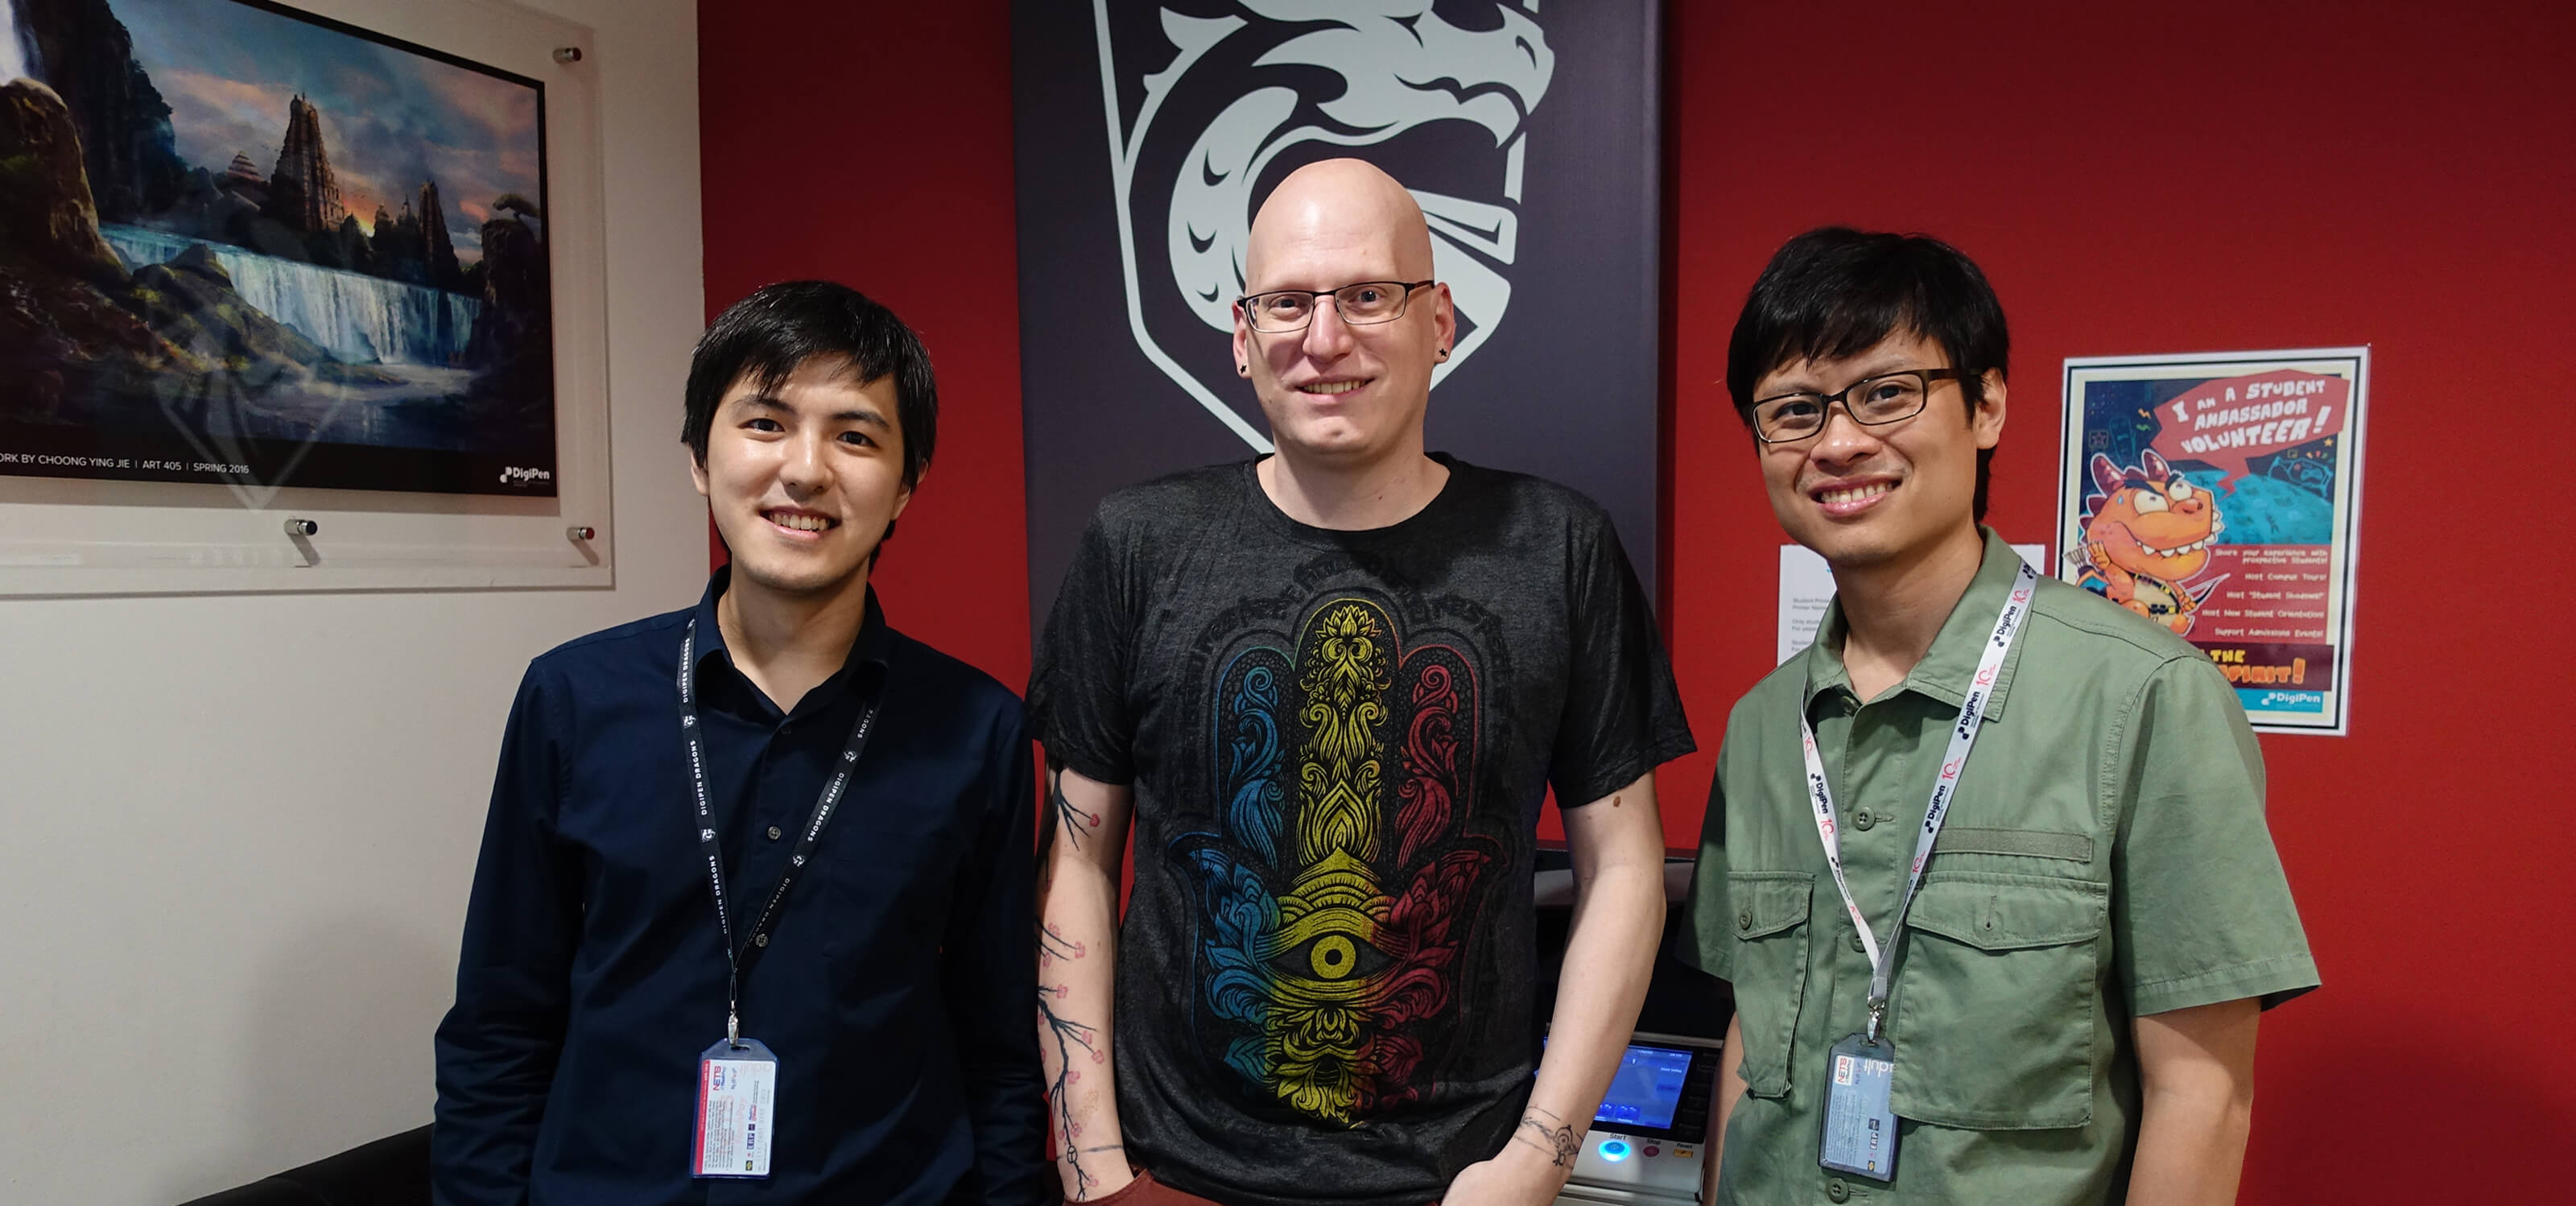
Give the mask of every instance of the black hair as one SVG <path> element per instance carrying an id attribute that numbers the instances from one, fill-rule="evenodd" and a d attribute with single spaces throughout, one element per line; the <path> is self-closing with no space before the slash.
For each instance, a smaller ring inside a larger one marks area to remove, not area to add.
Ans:
<path id="1" fill-rule="evenodd" d="M 847 359 L 861 385 L 892 377 L 896 396 L 896 421 L 902 441 L 902 479 L 907 488 L 915 486 L 931 461 L 935 445 L 938 402 L 931 362 L 917 335 L 890 310 L 849 287 L 828 281 L 806 280 L 767 285 L 727 308 L 697 344 L 685 389 L 682 440 L 704 466 L 715 412 L 727 392 L 744 379 L 763 389 L 773 388 L 815 359 Z"/>
<path id="2" fill-rule="evenodd" d="M 1951 368 L 1962 373 L 1961 389 L 1971 419 L 1982 398 L 1985 373 L 2007 374 L 2010 336 L 1999 300 L 1978 266 L 1958 250 L 1932 237 L 1825 227 L 1799 235 L 1782 246 L 1756 280 L 1731 337 L 1725 381 L 1740 418 L 1751 428 L 1755 386 L 1763 376 L 1795 361 L 1853 357 L 1899 331 L 1910 332 L 1942 347 Z M 1978 455 L 1973 514 L 1982 523 L 1987 509 L 1993 449 L 1983 449 Z"/>

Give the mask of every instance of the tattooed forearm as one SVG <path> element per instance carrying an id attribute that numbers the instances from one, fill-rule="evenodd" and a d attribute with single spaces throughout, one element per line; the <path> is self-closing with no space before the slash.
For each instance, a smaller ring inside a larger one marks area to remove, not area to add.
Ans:
<path id="1" fill-rule="evenodd" d="M 1097 865 L 1102 857 L 1123 853 L 1123 841 L 1101 841 L 1112 810 L 1085 811 L 1068 796 L 1065 767 L 1051 762 L 1046 772 L 1046 807 L 1041 810 L 1039 914 L 1036 927 L 1039 980 L 1036 1004 L 1055 1159 L 1066 1201 L 1088 1201 L 1125 1171 L 1108 1064 L 1109 994 L 1102 978 L 1111 974 L 1117 921 L 1115 864 L 1105 872 Z M 1067 1010 L 1104 1019 L 1096 1023 L 1068 1017 Z M 1120 806 L 1122 798 L 1111 792 L 1104 804 Z M 1073 794 L 1099 790 L 1086 783 Z M 1086 1143 L 1087 1124 L 1097 1129 Z M 1096 946 L 1103 958 L 1089 958 Z"/>
<path id="2" fill-rule="evenodd" d="M 1549 1153 L 1552 1165 L 1570 1168 L 1580 1151 L 1583 1137 L 1576 1129 L 1545 1109 L 1533 1107 L 1521 1118 L 1512 1139 Z"/>
<path id="3" fill-rule="evenodd" d="M 1074 1056 L 1078 1049 L 1093 1065 L 1104 1062 L 1106 1054 L 1099 1049 L 1097 1028 L 1060 1016 L 1055 1004 L 1068 994 L 1067 985 L 1039 985 L 1037 1007 L 1042 1040 L 1052 1044 L 1055 1068 L 1047 1093 L 1060 1141 L 1060 1159 L 1068 1173 L 1065 1179 L 1068 1199 L 1085 1200 L 1097 1181 L 1082 1166 L 1080 1158 L 1083 1154 L 1122 1149 L 1121 1145 L 1077 1146 L 1081 1128 L 1074 1118 L 1070 1090 L 1082 1078 Z M 1043 943 L 1052 933 L 1051 927 L 1041 929 Z M 1078 943 L 1071 957 L 1081 958 Z"/>

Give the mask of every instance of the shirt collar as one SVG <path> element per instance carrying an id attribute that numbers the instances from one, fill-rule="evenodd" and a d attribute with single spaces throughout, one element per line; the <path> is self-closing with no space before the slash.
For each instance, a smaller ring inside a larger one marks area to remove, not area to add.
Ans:
<path id="1" fill-rule="evenodd" d="M 727 565 L 715 570 L 700 601 L 692 613 L 696 626 L 698 649 L 693 670 L 702 673 L 710 658 L 722 655 L 726 666 L 731 668 L 732 660 L 725 644 L 717 614 L 717 602 L 729 587 L 731 566 Z M 871 584 L 867 589 L 864 616 L 860 631 L 847 657 L 841 675 L 848 675 L 857 665 L 870 664 L 882 667 L 887 663 L 891 644 L 891 633 Z"/>
<path id="2" fill-rule="evenodd" d="M 1924 657 L 1898 685 L 1899 690 L 1913 691 L 1958 707 L 1963 705 L 1997 617 L 2017 578 L 2022 563 L 2018 553 L 1991 528 L 1981 528 L 1985 547 L 1978 571 L 1944 623 Z M 1841 657 L 1847 626 L 1837 597 L 1829 604 L 1815 640 L 1803 653 L 1807 689 L 1803 703 L 1811 709 L 1818 695 L 1835 687 L 1849 689 L 1849 679 Z M 2025 643 L 2017 638 L 2007 652 L 1983 712 L 1990 718 L 2001 718 Z"/>

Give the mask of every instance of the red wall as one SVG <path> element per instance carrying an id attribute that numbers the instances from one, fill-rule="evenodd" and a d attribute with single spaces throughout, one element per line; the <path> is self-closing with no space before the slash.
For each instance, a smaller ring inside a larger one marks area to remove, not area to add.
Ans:
<path id="1" fill-rule="evenodd" d="M 848 283 L 889 306 L 918 331 L 932 358 L 942 394 L 937 457 L 878 567 L 874 584 L 894 626 L 987 671 L 1016 690 L 1025 684 L 1030 662 L 1018 345 L 1007 5 L 794 2 L 702 4 L 699 25 L 706 296 L 709 319 L 762 284 L 816 276 Z M 678 387 L 673 382 L 671 428 L 678 457 Z"/>
<path id="2" fill-rule="evenodd" d="M 2525 1153 L 2566 1149 L 2576 1113 L 2576 1061 L 2563 1041 L 2531 1039 L 2538 1018 L 2566 1018 L 2572 977 L 2533 924 L 2565 911 L 2571 877 L 2551 871 L 2576 840 L 2544 822 L 2576 801 L 2539 753 L 2565 738 L 2535 698 L 2576 669 L 2566 625 L 2544 618 L 2576 582 L 2561 549 L 2575 529 L 2546 486 L 2560 455 L 2576 278 L 2576 90 L 2561 60 L 2576 31 L 2566 4 L 2485 4 L 2475 20 L 2422 5 L 2168 3 L 2154 5 L 1674 4 L 1671 52 L 1678 205 L 1676 659 L 1691 710 L 1711 749 L 1732 697 L 1770 664 L 1776 544 L 1748 446 L 1721 387 L 1726 337 L 1750 282 L 1780 240 L 1825 221 L 1935 232 L 1977 257 L 2005 301 L 2016 334 L 2010 426 L 1996 465 L 1992 520 L 2012 540 L 2051 542 L 2063 357 L 2372 343 L 2350 736 L 2266 736 L 2271 820 L 2327 987 L 2270 1015 L 2261 1043 L 2256 1131 L 2243 1201 L 2260 1203 L 2566 1200 L 2566 1179 Z M 1705 756 L 1670 776 L 1674 799 L 1705 791 Z"/>
<path id="3" fill-rule="evenodd" d="M 2061 359 L 2076 355 L 2374 344 L 2350 737 L 2267 737 L 2273 826 L 2328 986 L 2270 1016 L 2260 1054 L 2258 1120 L 2243 1201 L 2264 1204 L 2562 1199 L 2547 1160 L 2576 1130 L 2576 1059 L 2557 1032 L 2576 984 L 2561 950 L 2569 877 L 2549 871 L 2576 835 L 2544 824 L 2576 801 L 2541 765 L 2558 727 L 2533 702 L 2576 667 L 2565 625 L 2547 618 L 2576 592 L 2560 489 L 2558 382 L 2574 375 L 2576 90 L 2556 58 L 2576 40 L 2576 17 L 2557 3 L 2486 4 L 2475 18 L 2386 5 L 2164 3 L 2149 17 L 2098 5 L 1672 2 L 1670 17 L 1670 618 L 1676 667 L 1706 752 L 1669 768 L 1663 783 L 1670 840 L 1689 847 L 1730 702 L 1771 665 L 1777 534 L 1721 383 L 1725 339 L 1749 282 L 1780 240 L 1825 221 L 1931 231 L 1975 255 L 2000 289 L 2017 331 L 2012 422 L 1996 467 L 1993 520 L 2013 540 L 2051 542 Z M 1017 683 L 1027 668 L 1005 4 L 802 3 L 707 6 L 701 17 L 708 295 L 711 311 L 773 278 L 833 275 L 884 299 L 922 329 L 939 366 L 948 412 L 940 461 L 881 577 L 898 624 Z"/>

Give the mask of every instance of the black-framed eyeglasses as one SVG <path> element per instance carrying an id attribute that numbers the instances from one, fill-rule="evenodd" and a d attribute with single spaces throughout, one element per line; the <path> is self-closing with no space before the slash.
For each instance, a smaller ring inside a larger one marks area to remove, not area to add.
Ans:
<path id="1" fill-rule="evenodd" d="M 1757 400 L 1752 409 L 1755 436 L 1766 444 L 1791 443 L 1817 435 L 1826 425 L 1830 406 L 1840 402 L 1855 423 L 1874 426 L 1898 422 L 1915 416 L 1925 408 L 1932 382 L 1940 380 L 1965 380 L 1966 374 L 1956 369 L 1910 369 L 1878 374 L 1858 381 L 1836 393 L 1794 392 Z"/>
<path id="2" fill-rule="evenodd" d="M 1237 300 L 1253 330 L 1265 333 L 1287 333 L 1304 329 L 1311 323 L 1320 297 L 1332 297 L 1342 322 L 1352 325 L 1369 325 L 1390 322 L 1403 316 L 1413 291 L 1434 284 L 1435 280 L 1409 281 L 1365 281 L 1327 291 L 1284 289 L 1248 295 Z"/>

